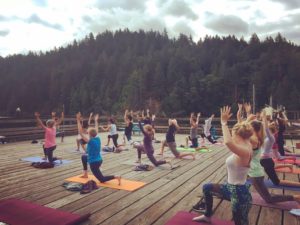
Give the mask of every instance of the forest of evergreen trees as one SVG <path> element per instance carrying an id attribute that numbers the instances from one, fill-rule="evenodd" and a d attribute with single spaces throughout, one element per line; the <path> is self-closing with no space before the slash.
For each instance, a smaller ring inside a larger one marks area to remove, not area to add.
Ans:
<path id="1" fill-rule="evenodd" d="M 279 33 L 275 39 L 269 37 L 262 41 L 254 33 L 250 40 L 238 39 L 234 36 L 221 37 L 217 36 L 211 37 L 207 36 L 196 43 L 189 36 L 181 35 L 176 39 L 168 37 L 167 32 L 161 33 L 152 31 L 146 32 L 141 30 L 137 32 L 132 32 L 128 30 L 121 30 L 114 32 L 107 31 L 95 37 L 91 34 L 81 41 L 76 41 L 65 47 L 56 48 L 52 51 L 0 57 L 0 113 L 13 114 L 18 106 L 24 112 L 31 113 L 36 110 L 47 113 L 53 110 L 60 111 L 63 103 L 67 114 L 74 113 L 78 111 L 85 112 L 116 113 L 127 108 L 135 110 L 148 107 L 167 115 L 186 115 L 192 111 L 201 111 L 205 115 L 218 111 L 218 107 L 225 104 L 233 104 L 239 101 L 249 101 L 252 97 L 252 85 L 255 84 L 256 92 L 256 108 L 260 107 L 267 103 L 272 94 L 274 105 L 281 104 L 292 110 L 300 109 L 300 47 L 286 40 Z"/>

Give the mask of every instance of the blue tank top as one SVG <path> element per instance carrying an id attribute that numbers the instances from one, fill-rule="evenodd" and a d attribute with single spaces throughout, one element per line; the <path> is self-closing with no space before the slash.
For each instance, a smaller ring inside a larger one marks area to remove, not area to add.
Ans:
<path id="1" fill-rule="evenodd" d="M 102 158 L 100 153 L 101 149 L 101 141 L 99 137 L 97 136 L 98 137 L 91 138 L 88 143 L 87 145 L 88 161 L 90 163 L 102 161 Z"/>

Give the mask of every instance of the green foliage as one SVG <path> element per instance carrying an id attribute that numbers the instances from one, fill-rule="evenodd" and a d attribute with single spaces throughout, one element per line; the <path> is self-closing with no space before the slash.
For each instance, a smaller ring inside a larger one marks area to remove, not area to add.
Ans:
<path id="1" fill-rule="evenodd" d="M 219 107 L 224 104 L 232 105 L 239 101 L 250 101 L 252 96 L 252 83 L 256 88 L 256 109 L 264 105 L 272 94 L 274 105 L 284 105 L 291 109 L 300 109 L 300 83 L 300 51 L 299 47 L 289 42 L 279 34 L 275 39 L 268 37 L 262 41 L 254 33 L 247 44 L 243 38 L 239 40 L 234 36 L 221 37 L 217 36 L 211 37 L 207 36 L 195 44 L 190 37 L 181 34 L 177 39 L 170 39 L 166 33 L 138 31 L 133 33 L 126 29 L 113 32 L 107 31 L 95 36 L 91 33 L 83 40 L 74 42 L 66 47 L 62 47 L 48 52 L 30 53 L 26 55 L 14 55 L 4 58 L 0 57 L 0 99 L 1 111 L 8 113 L 13 113 L 17 107 L 21 107 L 22 111 L 30 113 L 36 110 L 48 112 L 54 109 L 59 109 L 63 103 L 67 113 L 96 111 L 102 113 L 122 113 L 125 108 L 137 110 L 142 108 L 151 107 L 159 113 L 169 115 L 185 115 L 192 111 L 201 111 L 205 116 L 218 111 Z"/>

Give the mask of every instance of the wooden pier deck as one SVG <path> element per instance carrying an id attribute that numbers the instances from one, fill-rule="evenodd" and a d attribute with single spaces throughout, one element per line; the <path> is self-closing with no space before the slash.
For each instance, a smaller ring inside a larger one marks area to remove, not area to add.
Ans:
<path id="1" fill-rule="evenodd" d="M 106 174 L 116 174 L 129 179 L 142 181 L 148 183 L 144 187 L 133 192 L 105 188 L 101 188 L 85 195 L 68 191 L 61 186 L 66 178 L 80 174 L 82 170 L 80 154 L 76 152 L 75 136 L 65 137 L 65 143 L 59 143 L 54 155 L 73 161 L 69 164 L 45 170 L 32 168 L 27 162 L 20 161 L 20 158 L 31 156 L 42 156 L 42 149 L 40 144 L 32 145 L 29 141 L 12 143 L 0 145 L 0 200 L 13 197 L 26 200 L 46 206 L 80 214 L 91 213 L 90 220 L 82 225 L 92 224 L 119 225 L 125 224 L 134 225 L 162 225 L 178 211 L 183 210 L 190 211 L 202 194 L 201 186 L 207 182 L 221 182 L 226 179 L 225 158 L 231 153 L 223 146 L 212 146 L 213 151 L 209 153 L 198 153 L 196 160 L 175 159 L 174 163 L 181 166 L 173 171 L 167 166 L 146 172 L 138 172 L 132 171 L 133 166 L 123 162 L 133 161 L 137 158 L 135 148 L 118 154 L 112 153 L 103 155 L 104 162 L 101 169 Z M 300 224 L 300 220 L 285 211 L 256 206 L 252 206 L 249 217 L 252 225 L 293 225 Z M 231 210 L 229 202 L 218 200 L 214 201 L 215 217 L 231 220 Z M 184 143 L 184 135 L 176 135 L 177 144 Z M 286 174 L 285 178 L 299 181 L 299 176 Z M 106 143 L 106 134 L 101 133 L 102 143 Z M 163 134 L 157 134 L 157 138 L 161 140 L 165 138 Z M 142 136 L 133 136 L 137 140 L 141 140 Z M 158 152 L 160 144 L 154 144 Z M 290 191 L 284 191 L 285 194 L 294 194 Z M 279 189 L 271 191 L 279 193 Z M 148 161 L 143 157 L 145 163 Z"/>

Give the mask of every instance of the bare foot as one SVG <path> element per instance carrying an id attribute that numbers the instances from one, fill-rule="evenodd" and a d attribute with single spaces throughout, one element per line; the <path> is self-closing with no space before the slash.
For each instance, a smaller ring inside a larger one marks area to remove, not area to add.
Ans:
<path id="1" fill-rule="evenodd" d="M 120 187 L 121 183 L 121 176 L 115 176 L 115 180 L 116 178 L 118 180 L 118 184 Z"/>
<path id="2" fill-rule="evenodd" d="M 79 177 L 81 178 L 88 178 L 88 176 L 89 175 L 85 174 L 81 176 Z"/>
<path id="3" fill-rule="evenodd" d="M 161 152 L 156 155 L 163 155 L 163 153 Z"/>
<path id="4" fill-rule="evenodd" d="M 193 221 L 202 222 L 211 223 L 211 219 L 210 218 L 205 216 L 206 215 L 200 215 L 202 216 L 195 217 L 194 216 Z"/>
<path id="5" fill-rule="evenodd" d="M 293 195 L 294 201 L 296 201 L 299 205 L 300 203 L 300 195 Z"/>
<path id="6" fill-rule="evenodd" d="M 195 154 L 192 154 L 192 155 L 193 160 L 197 159 L 196 158 Z"/>
<path id="7" fill-rule="evenodd" d="M 172 160 L 166 160 L 166 163 L 169 164 L 171 169 L 173 169 L 173 165 L 171 161 Z"/>
<path id="8" fill-rule="evenodd" d="M 294 165 L 289 165 L 287 166 L 291 171 L 292 173 L 294 169 L 293 166 Z"/>
<path id="9" fill-rule="evenodd" d="M 139 159 L 134 162 L 140 164 L 141 164 L 141 159 Z"/>

